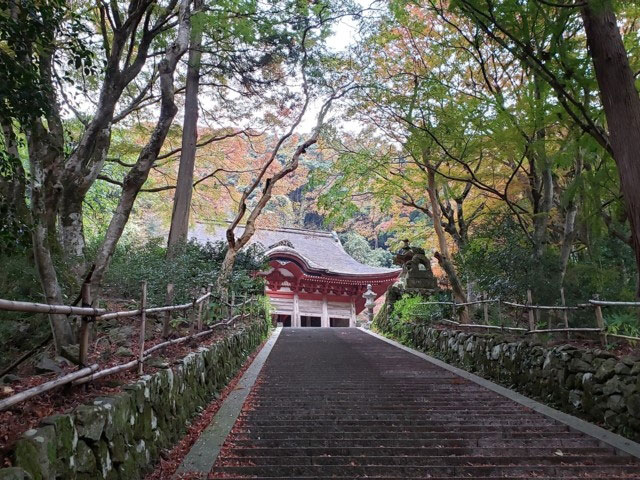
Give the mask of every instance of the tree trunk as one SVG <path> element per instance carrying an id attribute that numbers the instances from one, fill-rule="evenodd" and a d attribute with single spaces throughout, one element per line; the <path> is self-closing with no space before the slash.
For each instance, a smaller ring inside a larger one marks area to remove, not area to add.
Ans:
<path id="1" fill-rule="evenodd" d="M 560 287 L 563 286 L 571 250 L 577 234 L 576 225 L 576 221 L 579 205 L 575 198 L 572 198 L 568 203 L 565 218 L 562 243 L 560 255 Z M 574 178 L 574 182 L 578 180 L 581 175 L 583 163 L 582 151 L 578 151 L 575 168 Z"/>
<path id="2" fill-rule="evenodd" d="M 146 181 L 150 171 L 159 154 L 178 109 L 175 103 L 174 73 L 178 62 L 187 49 L 189 38 L 190 15 L 189 0 L 183 0 L 180 6 L 179 23 L 179 29 L 176 41 L 168 47 L 166 54 L 159 64 L 161 99 L 161 106 L 158 119 L 149 140 L 140 153 L 136 163 L 127 174 L 123 182 L 122 193 L 117 206 L 95 260 L 93 272 L 90 277 L 94 290 L 98 289 L 120 238 L 123 232 L 140 189 Z"/>
<path id="3" fill-rule="evenodd" d="M 10 156 L 9 160 L 11 164 L 12 172 L 8 175 L 0 176 L 0 212 L 6 217 L 2 220 L 8 224 L 18 224 L 25 225 L 29 223 L 29 214 L 26 202 L 26 177 L 24 169 L 20 160 L 16 138 L 11 123 L 1 123 L 6 153 Z"/>
<path id="4" fill-rule="evenodd" d="M 63 166 L 63 130 L 51 80 L 51 56 L 42 55 L 40 68 L 43 81 L 50 83 L 50 112 L 47 116 L 46 127 L 41 119 L 36 119 L 26 127 L 31 179 L 30 200 L 33 250 L 36 267 L 47 304 L 63 304 L 63 298 L 52 257 L 51 248 L 56 244 L 55 233 L 57 210 L 61 190 L 60 177 Z M 60 348 L 73 342 L 71 326 L 66 315 L 49 315 L 56 351 L 59 352 Z"/>
<path id="5" fill-rule="evenodd" d="M 435 173 L 433 169 L 429 168 L 427 176 L 428 180 L 428 184 L 427 188 L 433 216 L 434 229 L 439 243 L 440 255 L 435 255 L 450 280 L 454 297 L 459 303 L 465 303 L 467 299 L 462 285 L 450 259 L 448 246 L 446 242 L 445 233 L 441 221 L 441 213 L 437 197 L 435 179 Z M 468 323 L 469 317 L 465 308 L 460 315 L 461 322 Z M 423 159 L 427 165 L 427 159 L 423 156 Z"/>
<path id="6" fill-rule="evenodd" d="M 226 236 L 229 250 L 225 256 L 217 282 L 217 288 L 223 300 L 228 298 L 228 286 L 237 254 L 251 239 L 256 229 L 256 221 L 271 198 L 274 186 L 282 179 L 298 168 L 300 157 L 306 153 L 308 148 L 317 143 L 325 118 L 331 107 L 333 101 L 347 92 L 338 93 L 334 92 L 321 107 L 317 117 L 317 122 L 309 138 L 298 145 L 289 162 L 273 174 L 271 178 L 265 178 L 268 169 L 276 158 L 283 144 L 292 134 L 301 121 L 309 104 L 310 98 L 306 81 L 306 77 L 303 71 L 304 84 L 303 89 L 305 93 L 305 102 L 296 120 L 285 135 L 280 137 L 265 163 L 251 185 L 244 190 L 234 219 L 226 231 Z M 261 195 L 247 216 L 243 231 L 239 238 L 235 237 L 234 231 L 245 216 L 248 210 L 247 202 L 250 195 L 263 183 Z"/>
<path id="7" fill-rule="evenodd" d="M 198 98 L 201 50 L 202 29 L 199 25 L 192 30 L 186 82 L 184 122 L 182 136 L 182 144 L 179 168 L 173 206 L 170 231 L 168 241 L 167 257 L 172 258 L 175 254 L 177 246 L 187 241 L 192 194 L 196 151 L 198 114 L 199 113 Z M 199 9 L 200 0 L 196 0 L 194 8 Z"/>
<path id="8" fill-rule="evenodd" d="M 83 226 L 83 199 L 84 195 L 78 197 L 67 194 L 63 196 L 61 200 L 59 217 L 60 221 L 60 237 L 65 261 L 77 280 L 81 280 L 86 270 L 85 255 L 85 242 Z"/>
<path id="9" fill-rule="evenodd" d="M 104 75 L 101 86 L 96 109 L 77 144 L 66 160 L 62 180 L 62 202 L 65 207 L 60 213 L 62 226 L 61 236 L 63 249 L 66 259 L 73 265 L 72 270 L 79 270 L 85 263 L 84 250 L 84 236 L 82 220 L 82 201 L 102 170 L 110 146 L 112 125 L 124 116 L 115 117 L 116 108 L 121 99 L 123 91 L 135 80 L 147 62 L 150 47 L 157 35 L 165 35 L 167 18 L 173 17 L 175 13 L 175 2 L 170 2 L 171 7 L 158 9 L 154 2 L 139 2 L 135 0 L 129 0 L 121 4 L 112 1 L 109 9 L 117 20 L 109 23 L 109 27 L 103 26 L 99 30 L 109 42 L 103 71 Z M 129 111 L 145 99 L 145 89 L 124 111 Z M 152 23 L 152 10 L 155 17 Z"/>
<path id="10" fill-rule="evenodd" d="M 537 74 L 534 74 L 535 96 L 534 114 L 536 131 L 533 137 L 533 144 L 529 146 L 531 150 L 530 160 L 532 164 L 532 172 L 540 170 L 542 176 L 533 182 L 532 186 L 536 191 L 531 193 L 538 198 L 534 205 L 534 213 L 533 224 L 534 228 L 533 237 L 534 250 L 533 255 L 537 265 L 542 258 L 547 240 L 547 231 L 550 214 L 553 204 L 553 181 L 552 168 L 546 152 L 546 133 L 544 113 L 545 108 L 541 85 L 542 81 Z"/>
<path id="11" fill-rule="evenodd" d="M 216 283 L 216 288 L 222 302 L 227 302 L 229 297 L 229 286 L 238 251 L 238 250 L 229 246 L 222 262 Z"/>
<path id="12" fill-rule="evenodd" d="M 607 121 L 610 141 L 614 159 L 618 168 L 627 216 L 629 218 L 637 267 L 640 272 L 640 187 L 640 129 L 640 97 L 635 86 L 634 77 L 620 33 L 611 0 L 589 0 L 582 10 L 582 16 Z M 640 296 L 640 283 L 638 292 Z"/>

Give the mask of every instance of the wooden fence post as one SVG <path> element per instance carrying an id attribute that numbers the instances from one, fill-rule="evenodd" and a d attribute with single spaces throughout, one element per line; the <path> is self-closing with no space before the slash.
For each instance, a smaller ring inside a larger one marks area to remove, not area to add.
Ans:
<path id="1" fill-rule="evenodd" d="M 141 314 L 140 339 L 139 351 L 138 366 L 138 374 L 142 376 L 143 372 L 144 348 L 146 328 L 146 320 L 147 288 L 147 280 L 141 282 L 142 289 L 140 306 Z"/>
<path id="2" fill-rule="evenodd" d="M 489 325 L 489 321 L 488 306 L 489 306 L 488 302 L 488 298 L 486 292 L 483 292 L 483 297 L 484 301 L 483 308 L 484 319 L 485 325 Z"/>
<path id="3" fill-rule="evenodd" d="M 529 288 L 527 291 L 528 308 L 529 326 L 530 331 L 532 331 L 536 329 L 536 324 L 534 310 L 534 309 L 530 307 L 533 305 L 532 294 L 531 290 Z"/>
<path id="4" fill-rule="evenodd" d="M 595 305 L 595 311 L 597 326 L 601 331 L 600 335 L 602 347 L 607 347 L 607 338 L 605 328 L 604 317 L 603 319 L 602 309 L 601 305 Z M 596 295 L 596 299 L 598 298 Z"/>
<path id="5" fill-rule="evenodd" d="M 192 334 L 196 332 L 198 321 L 197 315 L 198 309 L 197 311 L 198 304 L 196 303 L 197 299 L 195 296 L 192 300 L 192 302 L 191 309 L 189 315 L 189 321 L 190 325 L 189 329 Z"/>
<path id="6" fill-rule="evenodd" d="M 235 298 L 235 293 L 233 290 L 231 293 L 231 299 L 229 307 L 229 320 L 231 320 L 232 319 L 234 314 Z"/>
<path id="7" fill-rule="evenodd" d="M 564 326 L 567 330 L 569 328 L 568 317 L 568 312 L 567 310 L 563 310 L 563 314 Z M 560 291 L 562 306 L 566 308 L 566 301 L 565 296 L 564 287 L 560 287 Z M 566 335 L 566 339 L 569 340 L 570 338 L 570 332 L 567 331 Z"/>
<path id="8" fill-rule="evenodd" d="M 207 318 L 209 311 L 209 306 L 212 289 L 213 285 L 209 284 L 207 287 L 206 293 L 209 295 L 205 300 L 202 307 L 204 310 L 204 317 L 200 319 L 199 325 L 199 329 L 202 330 L 204 322 Z"/>
<path id="9" fill-rule="evenodd" d="M 88 357 L 89 335 L 89 328 L 92 318 L 88 316 L 81 316 L 81 323 L 79 339 L 79 364 L 84 367 L 88 366 Z M 82 307 L 91 307 L 92 300 L 91 297 L 91 283 L 84 283 L 81 288 Z"/>
<path id="10" fill-rule="evenodd" d="M 162 331 L 163 338 L 167 338 L 171 331 L 171 324 L 172 312 L 169 310 L 164 313 L 163 329 L 163 333 Z M 165 306 L 171 306 L 174 298 L 174 284 L 170 283 L 167 286 L 167 290 L 165 300 Z"/>
<path id="11" fill-rule="evenodd" d="M 205 299 L 198 304 L 197 319 L 197 329 L 198 331 L 202 331 L 203 322 L 202 319 L 202 315 L 203 305 L 206 300 L 207 299 Z"/>

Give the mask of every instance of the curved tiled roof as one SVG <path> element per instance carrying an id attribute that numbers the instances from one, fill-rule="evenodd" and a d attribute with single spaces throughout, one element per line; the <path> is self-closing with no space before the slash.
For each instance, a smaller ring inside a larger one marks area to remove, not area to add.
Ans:
<path id="1" fill-rule="evenodd" d="M 311 268 L 337 274 L 354 275 L 385 275 L 400 271 L 398 269 L 369 266 L 361 263 L 350 256 L 344 249 L 336 234 L 331 232 L 290 228 L 264 229 L 256 230 L 249 244 L 259 243 L 265 248 L 268 255 L 273 258 L 280 252 L 292 254 L 302 257 Z M 226 241 L 226 227 L 202 224 L 198 224 L 190 233 L 190 237 L 201 242 L 212 241 Z M 242 227 L 238 227 L 237 232 L 242 233 Z"/>

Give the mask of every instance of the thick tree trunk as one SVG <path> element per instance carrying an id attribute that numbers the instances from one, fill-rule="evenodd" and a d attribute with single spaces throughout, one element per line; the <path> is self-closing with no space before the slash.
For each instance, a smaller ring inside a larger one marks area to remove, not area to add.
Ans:
<path id="1" fill-rule="evenodd" d="M 447 275 L 451 284 L 454 297 L 460 303 L 465 303 L 467 299 L 463 286 L 450 259 L 449 250 L 446 240 L 445 232 L 441 222 L 441 213 L 437 197 L 435 178 L 435 173 L 433 169 L 429 169 L 427 174 L 428 180 L 427 189 L 431 205 L 432 217 L 440 252 L 436 257 Z M 468 323 L 469 319 L 466 309 L 463 309 L 460 315 L 461 322 Z M 427 159 L 423 158 L 426 164 Z"/>
<path id="2" fill-rule="evenodd" d="M 640 271 L 640 187 L 640 97 L 635 85 L 634 77 L 621 36 L 611 0 L 589 0 L 582 10 L 582 16 L 608 125 L 609 135 L 613 156 L 618 168 L 627 215 L 629 219 L 638 270 Z"/>
<path id="3" fill-rule="evenodd" d="M 198 92 L 199 88 L 202 28 L 198 26 L 192 30 L 186 82 L 184 122 L 182 136 L 182 144 L 179 168 L 173 206 L 171 225 L 169 234 L 167 254 L 168 258 L 172 258 L 178 245 L 187 241 L 193 185 L 197 138 L 197 128 L 199 108 L 198 103 Z M 194 5 L 197 9 L 200 2 L 196 0 Z"/>
<path id="4" fill-rule="evenodd" d="M 569 259 L 572 248 L 577 235 L 576 222 L 579 204 L 574 197 L 568 203 L 565 216 L 562 243 L 560 255 L 560 287 L 563 286 Z M 582 153 L 583 152 L 579 151 L 576 160 L 574 176 L 574 182 L 578 180 L 582 173 L 583 162 Z"/>
<path id="5" fill-rule="evenodd" d="M 77 279 L 80 280 L 86 270 L 85 257 L 85 242 L 83 224 L 83 196 L 77 197 L 66 194 L 62 197 L 61 201 L 59 217 L 60 221 L 60 237 L 65 260 L 66 264 Z"/>
<path id="6" fill-rule="evenodd" d="M 229 289 L 231 277 L 238 252 L 238 250 L 234 248 L 228 247 L 225 256 L 221 265 L 219 274 L 216 283 L 216 288 L 222 302 L 227 302 L 229 297 Z"/>
<path id="7" fill-rule="evenodd" d="M 63 167 L 63 129 L 51 80 L 51 56 L 42 55 L 40 68 L 43 81 L 48 82 L 50 89 L 50 109 L 45 126 L 40 118 L 27 127 L 27 138 L 31 179 L 30 198 L 33 249 L 36 267 L 47 303 L 54 304 L 63 304 L 63 298 L 51 252 L 52 246 L 56 245 L 55 231 L 59 199 L 62 188 L 60 178 Z M 56 351 L 73 342 L 71 326 L 67 317 L 63 315 L 49 315 Z"/>
<path id="8" fill-rule="evenodd" d="M 535 196 L 533 226 L 534 226 L 533 239 L 534 248 L 533 255 L 536 262 L 541 261 L 547 241 L 548 227 L 550 214 L 553 204 L 554 187 L 552 169 L 546 150 L 545 105 L 542 92 L 542 80 L 534 73 L 535 95 L 535 102 L 534 111 L 536 131 L 533 137 L 533 144 L 528 147 L 531 151 L 530 157 L 532 174 L 536 171 L 540 171 L 540 177 L 532 181 L 533 195 Z"/>
<path id="9" fill-rule="evenodd" d="M 61 184 L 64 210 L 60 211 L 62 227 L 61 233 L 63 252 L 75 271 L 80 269 L 85 263 L 84 250 L 84 236 L 82 220 L 82 201 L 102 170 L 110 146 L 112 126 L 118 119 L 115 115 L 116 108 L 124 90 L 133 82 L 147 62 L 149 48 L 156 36 L 163 34 L 167 17 L 173 16 L 175 3 L 170 1 L 168 8 L 158 9 L 154 2 L 139 2 L 135 0 L 130 0 L 122 4 L 112 2 L 107 9 L 117 18 L 117 22 L 111 22 L 108 31 L 100 31 L 109 41 L 103 79 L 95 113 L 88 123 L 77 145 L 66 161 Z M 145 98 L 144 90 L 128 107 L 133 107 Z M 155 22 L 151 22 L 151 9 L 156 11 Z"/>
<path id="10" fill-rule="evenodd" d="M 118 242 L 123 232 L 138 194 L 148 177 L 150 171 L 159 154 L 178 109 L 175 103 L 174 73 L 178 62 L 187 49 L 189 38 L 190 15 L 189 0 L 183 0 L 180 7 L 178 35 L 176 41 L 168 47 L 165 57 L 159 64 L 161 97 L 161 107 L 156 125 L 147 143 L 140 153 L 136 163 L 127 174 L 123 182 L 122 194 L 97 255 L 94 264 L 94 268 L 89 280 L 97 291 L 100 285 Z"/>
<path id="11" fill-rule="evenodd" d="M 17 141 L 11 124 L 3 122 L 1 126 L 3 135 L 4 145 L 7 153 L 10 157 L 12 171 L 9 175 L 0 176 L 0 211 L 5 217 L 3 220 L 9 223 L 19 223 L 24 225 L 29 223 L 29 214 L 26 202 L 26 177 L 25 172 L 19 157 Z"/>
<path id="12" fill-rule="evenodd" d="M 32 237 L 34 258 L 41 284 L 45 297 L 47 303 L 62 305 L 64 302 L 62 294 L 48 244 L 47 233 L 47 228 L 37 221 L 32 227 Z M 53 314 L 49 314 L 49 319 L 54 341 L 56 352 L 59 352 L 61 347 L 74 343 L 74 338 L 70 323 L 66 315 Z"/>

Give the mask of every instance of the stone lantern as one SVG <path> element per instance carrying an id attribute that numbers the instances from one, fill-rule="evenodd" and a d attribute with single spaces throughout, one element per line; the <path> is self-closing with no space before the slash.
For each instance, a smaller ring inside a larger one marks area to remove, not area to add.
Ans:
<path id="1" fill-rule="evenodd" d="M 374 318 L 374 312 L 375 300 L 377 296 L 375 292 L 373 292 L 371 284 L 367 284 L 367 291 L 363 295 L 366 301 L 365 306 L 368 311 L 369 323 L 372 323 Z"/>

